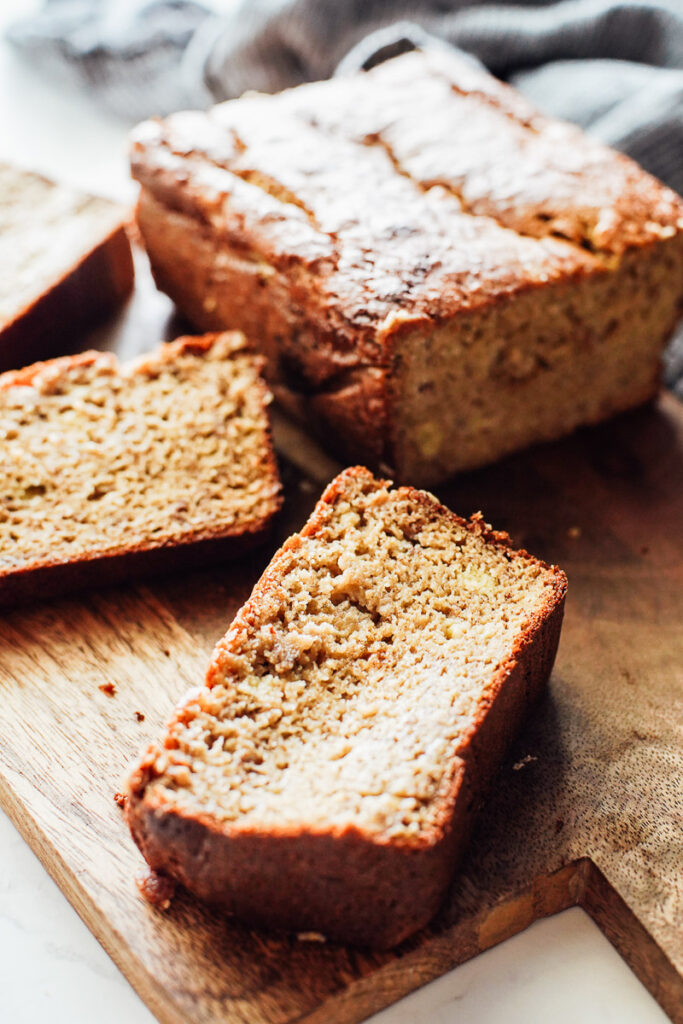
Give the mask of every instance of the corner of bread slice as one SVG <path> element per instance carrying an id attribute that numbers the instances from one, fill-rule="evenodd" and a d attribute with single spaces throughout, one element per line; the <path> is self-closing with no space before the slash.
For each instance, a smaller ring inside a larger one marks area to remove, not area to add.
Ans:
<path id="1" fill-rule="evenodd" d="M 250 923 L 294 932 L 315 931 L 340 941 L 382 948 L 394 946 L 428 922 L 442 901 L 468 837 L 474 812 L 528 709 L 549 678 L 559 638 L 567 577 L 560 570 L 517 550 L 478 516 L 467 522 L 443 507 L 431 494 L 379 480 L 361 466 L 344 471 L 328 486 L 306 525 L 275 556 L 214 653 L 204 687 L 191 693 L 178 707 L 160 742 L 149 749 L 129 780 L 127 815 L 132 834 L 152 869 L 170 874 L 195 894 Z"/>

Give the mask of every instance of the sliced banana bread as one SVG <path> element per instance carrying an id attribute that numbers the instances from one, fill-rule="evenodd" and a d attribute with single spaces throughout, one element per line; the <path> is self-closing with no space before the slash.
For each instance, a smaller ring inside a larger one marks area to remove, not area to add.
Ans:
<path id="1" fill-rule="evenodd" d="M 466 841 L 473 812 L 528 707 L 548 678 L 558 644 L 566 585 L 564 573 L 510 547 L 477 516 L 467 523 L 443 507 L 430 494 L 410 488 L 393 489 L 364 469 L 348 469 L 330 484 L 302 532 L 290 538 L 275 556 L 213 655 L 204 688 L 190 693 L 178 707 L 161 742 L 150 747 L 129 780 L 126 816 L 134 837 L 152 869 L 170 874 L 200 896 L 249 921 L 295 931 L 313 930 L 343 941 L 387 948 L 426 923 L 439 906 Z"/>
<path id="2" fill-rule="evenodd" d="M 249 95 L 200 113 L 185 112 L 139 126 L 133 142 L 132 172 L 142 185 L 137 216 L 157 282 L 201 329 L 237 327 L 260 339 L 276 395 L 299 415 L 311 418 L 344 459 L 389 466 L 404 483 L 428 484 L 535 442 L 551 439 L 652 398 L 659 388 L 661 351 L 677 320 L 683 298 L 683 202 L 630 160 L 585 136 L 577 128 L 544 117 L 511 89 L 457 57 L 436 51 L 406 54 L 360 75 L 300 86 L 276 96 Z"/>
<path id="3" fill-rule="evenodd" d="M 127 297 L 133 287 L 133 261 L 124 223 L 126 212 L 121 206 L 104 199 L 88 195 L 11 165 L 0 163 L 0 317 L 0 371 L 59 354 L 66 343 L 72 344 L 78 333 L 104 319 Z"/>
<path id="4" fill-rule="evenodd" d="M 220 554 L 241 553 L 265 530 L 280 504 L 278 475 L 271 444 L 266 408 L 270 396 L 259 375 L 261 360 L 248 351 L 243 334 L 226 333 L 179 339 L 131 365 L 120 367 L 112 353 L 91 352 L 38 364 L 0 376 L 0 605 L 50 595 L 93 583 L 116 581 L 163 567 L 192 566 Z"/>

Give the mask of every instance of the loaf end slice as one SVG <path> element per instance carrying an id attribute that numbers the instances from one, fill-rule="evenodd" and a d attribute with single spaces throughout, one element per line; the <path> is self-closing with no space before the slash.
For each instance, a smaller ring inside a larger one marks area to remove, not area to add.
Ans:
<path id="1" fill-rule="evenodd" d="M 563 572 L 517 550 L 476 516 L 468 523 L 443 507 L 430 494 L 410 488 L 393 489 L 363 468 L 346 470 L 329 485 L 306 526 L 278 551 L 215 652 L 203 688 L 191 692 L 177 708 L 163 737 L 149 748 L 128 780 L 126 816 L 134 838 L 152 869 L 173 876 L 192 892 L 249 922 L 295 932 L 312 931 L 352 944 L 390 948 L 424 925 L 438 909 L 466 843 L 475 809 L 528 708 L 549 677 L 558 644 L 566 586 Z"/>
<path id="2" fill-rule="evenodd" d="M 96 325 L 117 309 L 132 291 L 134 277 L 133 259 L 125 227 L 126 211 L 116 203 L 80 192 L 11 165 L 0 163 L 0 264 L 13 268 L 0 279 L 0 372 L 59 354 L 83 331 Z"/>
<path id="3" fill-rule="evenodd" d="M 220 557 L 241 554 L 263 536 L 280 504 L 280 488 L 266 411 L 270 396 L 260 376 L 262 360 L 252 354 L 240 332 L 180 338 L 130 365 L 120 366 L 113 354 L 94 351 L 37 364 L 0 376 L 0 436 L 3 440 L 3 458 L 0 463 L 0 605 L 6 606 L 103 583 L 118 582 L 161 570 L 192 568 Z"/>

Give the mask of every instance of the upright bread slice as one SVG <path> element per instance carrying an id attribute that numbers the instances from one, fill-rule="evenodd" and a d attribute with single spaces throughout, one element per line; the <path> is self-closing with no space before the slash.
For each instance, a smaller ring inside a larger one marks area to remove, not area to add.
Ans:
<path id="1" fill-rule="evenodd" d="M 72 343 L 81 331 L 96 324 L 117 308 L 132 290 L 134 273 L 130 246 L 124 226 L 125 211 L 115 203 L 83 193 L 7 164 L 0 163 L 0 357 L 0 371 L 23 366 L 35 360 L 60 354 L 65 343 Z"/>
<path id="2" fill-rule="evenodd" d="M 508 546 L 506 536 L 492 532 L 478 516 L 465 523 L 422 490 L 396 489 L 358 468 L 345 471 L 329 485 L 308 523 L 278 551 L 213 655 L 204 688 L 190 693 L 178 707 L 161 741 L 151 746 L 129 780 L 126 816 L 134 837 L 152 869 L 170 874 L 198 895 L 251 922 L 297 931 L 314 930 L 343 941 L 388 948 L 427 922 L 440 904 L 468 835 L 473 812 L 528 707 L 548 679 L 558 644 L 566 585 L 564 573 Z"/>
<path id="3" fill-rule="evenodd" d="M 276 96 L 246 96 L 200 113 L 185 112 L 139 126 L 134 139 L 131 167 L 142 188 L 137 216 L 157 282 L 201 329 L 235 326 L 260 339 L 276 395 L 298 414 L 311 418 L 345 459 L 390 466 L 401 481 L 425 485 L 532 443 L 551 439 L 652 398 L 659 388 L 661 351 L 679 316 L 683 294 L 683 202 L 630 160 L 582 134 L 578 129 L 542 116 L 514 91 L 461 59 L 439 52 L 406 54 L 358 76 L 300 86 Z"/>
<path id="4" fill-rule="evenodd" d="M 179 339 L 131 365 L 120 367 L 112 353 L 91 352 L 38 364 L 0 376 L 0 605 L 50 595 L 90 584 L 116 581 L 163 567 L 192 566 L 221 555 L 243 552 L 266 528 L 279 506 L 279 484 L 266 411 L 269 395 L 259 375 L 261 360 L 248 351 L 243 334 L 228 333 Z"/>

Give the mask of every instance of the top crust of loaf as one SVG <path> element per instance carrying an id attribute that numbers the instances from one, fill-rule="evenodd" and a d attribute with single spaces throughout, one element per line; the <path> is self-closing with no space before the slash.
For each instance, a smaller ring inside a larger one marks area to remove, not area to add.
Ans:
<path id="1" fill-rule="evenodd" d="M 354 362 L 386 363 L 388 339 L 420 323 L 436 321 L 495 302 L 517 291 L 603 271 L 617 264 L 623 251 L 669 239 L 683 227 L 683 206 L 680 199 L 628 159 L 590 139 L 573 127 L 542 116 L 512 90 L 455 56 L 432 52 L 407 54 L 359 76 L 297 87 L 274 97 L 252 95 L 220 105 L 207 113 L 181 113 L 137 127 L 131 156 L 134 176 L 165 206 L 189 215 L 265 276 L 281 272 L 291 279 L 311 321 L 354 352 Z"/>

